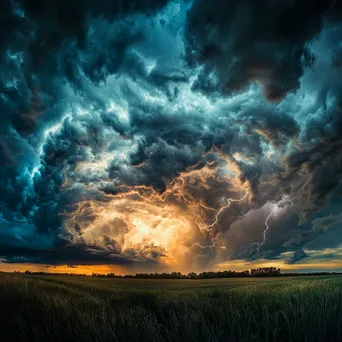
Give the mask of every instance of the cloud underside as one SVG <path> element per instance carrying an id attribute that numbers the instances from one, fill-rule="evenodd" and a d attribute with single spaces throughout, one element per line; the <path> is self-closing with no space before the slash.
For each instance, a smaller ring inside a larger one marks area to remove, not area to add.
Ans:
<path id="1" fill-rule="evenodd" d="M 333 261 L 341 249 L 340 182 L 342 171 L 342 88 L 341 67 L 342 7 L 339 1 L 265 1 L 261 4 L 251 1 L 196 0 L 192 2 L 159 0 L 133 1 L 9 1 L 5 0 L 0 13 L 0 105 L 2 114 L 0 120 L 0 257 L 7 263 L 32 263 L 54 265 L 96 265 L 109 264 L 148 269 L 187 267 L 198 270 L 218 266 L 230 261 L 282 260 L 291 265 L 320 254 Z"/>

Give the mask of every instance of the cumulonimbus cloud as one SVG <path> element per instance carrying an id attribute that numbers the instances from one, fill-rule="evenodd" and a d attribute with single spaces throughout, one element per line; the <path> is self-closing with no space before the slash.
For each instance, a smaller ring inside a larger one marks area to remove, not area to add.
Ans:
<path id="1" fill-rule="evenodd" d="M 329 209 L 338 194 L 341 176 L 341 50 L 341 5 L 335 1 L 264 2 L 258 5 L 252 1 L 157 1 L 103 1 L 96 5 L 91 1 L 6 1 L 2 4 L 0 41 L 1 57 L 0 179 L 0 255 L 6 262 L 33 262 L 51 264 L 98 264 L 143 265 L 202 268 L 236 258 L 279 258 L 284 252 L 293 251 L 293 263 L 306 257 L 303 247 L 322 236 L 311 231 L 322 222 L 320 211 Z M 269 231 L 264 235 L 265 221 L 275 204 L 278 209 L 270 219 Z"/>

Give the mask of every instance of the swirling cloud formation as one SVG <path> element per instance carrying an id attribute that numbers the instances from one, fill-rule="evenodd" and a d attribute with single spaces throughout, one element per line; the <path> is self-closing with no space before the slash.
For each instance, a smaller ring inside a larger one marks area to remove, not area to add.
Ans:
<path id="1" fill-rule="evenodd" d="M 281 260 L 289 264 L 312 260 L 335 260 L 341 253 L 340 187 L 342 172 L 342 6 L 340 1 L 317 0 L 281 1 L 222 0 L 66 1 L 4 0 L 0 6 L 0 106 L 2 114 L 0 118 L 0 258 L 6 263 L 31 263 L 51 265 L 120 265 L 127 268 L 197 270 L 216 267 L 229 261 Z"/>

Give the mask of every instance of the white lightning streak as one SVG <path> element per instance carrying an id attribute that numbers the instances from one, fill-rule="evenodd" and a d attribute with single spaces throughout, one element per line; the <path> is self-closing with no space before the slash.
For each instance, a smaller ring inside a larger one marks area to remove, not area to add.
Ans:
<path id="1" fill-rule="evenodd" d="M 202 227 L 201 226 L 201 230 L 207 229 L 209 228 L 213 228 L 218 222 L 219 216 L 225 209 L 229 208 L 231 203 L 234 202 L 240 202 L 242 201 L 248 196 L 249 192 L 246 192 L 246 193 L 242 198 L 238 199 L 233 199 L 231 198 L 227 199 L 227 205 L 224 206 L 219 209 L 215 216 L 215 220 L 212 224 Z"/>
<path id="2" fill-rule="evenodd" d="M 263 239 L 261 243 L 259 243 L 257 248 L 257 252 L 259 252 L 261 246 L 265 244 L 267 235 L 268 230 L 269 232 L 269 227 L 268 222 L 270 218 L 274 212 L 278 207 L 277 208 L 277 204 L 274 204 L 274 206 L 271 211 L 269 215 L 267 217 L 265 221 L 265 228 L 263 232 Z"/>
<path id="3" fill-rule="evenodd" d="M 186 252 L 190 252 L 194 246 L 197 246 L 201 248 L 202 249 L 207 249 L 214 248 L 216 244 L 215 242 L 211 245 L 202 246 L 200 243 L 196 242 L 194 243 L 190 246 L 191 247 L 185 249 L 182 254 L 184 254 Z M 225 249 L 227 248 L 223 246 L 221 247 L 219 248 L 221 249 Z"/>

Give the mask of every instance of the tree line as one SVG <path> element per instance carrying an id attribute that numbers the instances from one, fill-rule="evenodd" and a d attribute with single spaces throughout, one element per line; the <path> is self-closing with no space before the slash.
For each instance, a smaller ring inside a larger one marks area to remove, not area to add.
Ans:
<path id="1" fill-rule="evenodd" d="M 267 268 L 260 268 L 249 270 L 239 272 L 230 270 L 226 271 L 212 272 L 214 271 L 197 273 L 193 272 L 186 274 L 180 272 L 162 273 L 138 273 L 134 275 L 118 275 L 114 273 L 103 274 L 94 272 L 91 277 L 106 278 L 123 278 L 152 279 L 199 279 L 222 278 L 231 278 L 265 276 L 277 276 L 281 275 L 280 269 L 273 267 Z M 85 274 L 69 273 L 59 273 L 37 272 L 30 271 L 26 270 L 24 274 L 31 275 L 54 275 L 77 276 L 86 276 Z"/>
<path id="2" fill-rule="evenodd" d="M 223 278 L 237 278 L 241 277 L 262 276 L 277 276 L 281 274 L 280 269 L 276 269 L 274 266 L 269 268 L 263 268 L 253 269 L 250 271 L 247 270 L 239 272 L 230 270 L 226 271 L 212 272 L 214 271 L 207 272 L 203 272 L 199 273 L 191 272 L 187 274 L 182 274 L 181 272 L 163 273 L 137 273 L 136 275 L 132 275 L 118 276 L 112 273 L 103 276 L 108 277 L 131 278 L 148 279 L 146 278 L 158 279 L 200 279 Z M 103 275 L 94 273 L 93 276 L 96 277 L 102 277 Z"/>
<path id="3" fill-rule="evenodd" d="M 259 277 L 267 277 L 290 276 L 304 276 L 327 275 L 337 275 L 342 273 L 336 272 L 321 272 L 299 273 L 281 273 L 280 268 L 270 267 L 265 268 L 257 268 L 249 270 L 240 271 L 232 271 L 232 270 L 213 272 L 214 271 L 197 273 L 193 272 L 186 274 L 180 272 L 162 273 L 138 273 L 134 275 L 118 275 L 114 273 L 103 274 L 94 272 L 91 276 L 101 278 L 145 279 L 202 279 L 225 278 Z M 86 274 L 72 273 L 60 273 L 38 272 L 27 271 L 25 271 L 25 275 L 43 275 L 76 276 L 86 276 Z M 21 273 L 16 271 L 13 273 Z"/>

